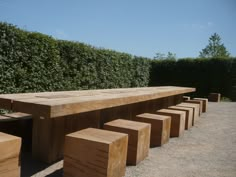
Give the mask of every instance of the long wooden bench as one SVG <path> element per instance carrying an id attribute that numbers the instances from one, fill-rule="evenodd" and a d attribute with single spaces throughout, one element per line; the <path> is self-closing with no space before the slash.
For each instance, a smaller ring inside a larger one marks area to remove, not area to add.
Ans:
<path id="1" fill-rule="evenodd" d="M 171 118 L 171 122 L 170 137 L 178 137 L 182 135 L 183 135 L 185 128 L 185 119 L 186 115 L 185 111 L 181 111 L 168 109 L 161 109 L 156 112 L 156 114 L 161 115 L 170 116 Z"/>
<path id="2" fill-rule="evenodd" d="M 147 113 L 143 113 L 143 114 L 138 115 L 132 119 L 135 121 L 137 121 L 151 124 L 151 132 L 150 143 L 150 147 L 160 146 L 168 142 L 169 140 L 170 135 L 171 117 L 169 116 L 160 115 Z"/>
<path id="3" fill-rule="evenodd" d="M 119 133 L 115 132 L 92 128 L 88 128 L 83 130 L 79 131 L 66 135 L 65 139 L 64 158 L 64 177 L 78 176 L 85 177 L 85 176 L 94 177 L 98 176 L 101 177 L 113 177 L 111 176 L 119 177 L 123 177 L 125 174 L 127 153 L 128 135 L 123 133 Z"/>
<path id="4" fill-rule="evenodd" d="M 127 164 L 130 165 L 135 165 L 142 161 L 143 160 L 148 156 L 150 143 L 150 136 L 151 126 L 150 124 L 132 121 L 122 119 L 119 119 L 112 121 L 105 124 L 103 128 L 107 130 L 119 132 L 128 134 L 129 139 L 128 140 L 128 145 Z"/>
<path id="5" fill-rule="evenodd" d="M 20 175 L 20 156 L 21 142 L 21 138 L 15 136 L 0 132 L 0 176 L 3 177 L 19 177 Z"/>

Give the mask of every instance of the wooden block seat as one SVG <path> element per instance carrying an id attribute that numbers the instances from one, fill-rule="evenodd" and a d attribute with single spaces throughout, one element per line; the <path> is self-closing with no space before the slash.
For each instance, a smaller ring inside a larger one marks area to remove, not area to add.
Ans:
<path id="1" fill-rule="evenodd" d="M 192 123 L 193 127 L 199 118 L 199 104 L 195 104 L 183 102 L 184 103 L 181 103 L 175 106 L 183 107 L 192 108 L 193 110 L 193 125 Z"/>
<path id="2" fill-rule="evenodd" d="M 183 100 L 186 101 L 184 100 L 189 100 L 192 99 L 188 96 L 183 96 Z"/>
<path id="3" fill-rule="evenodd" d="M 127 155 L 128 135 L 126 134 L 115 132 L 98 129 L 92 128 L 89 128 L 66 135 L 65 139 L 64 156 L 64 177 L 70 177 L 74 176 L 83 177 L 118 177 L 122 177 L 125 175 L 126 161 Z"/>
<path id="4" fill-rule="evenodd" d="M 4 133 L 0 132 L 0 176 L 3 177 L 20 177 L 20 158 L 21 142 L 21 138 Z"/>
<path id="5" fill-rule="evenodd" d="M 170 137 L 177 137 L 181 136 L 184 132 L 185 128 L 185 119 L 186 115 L 185 111 L 181 111 L 168 109 L 161 109 L 156 112 L 156 114 L 161 115 L 170 116 L 171 118 L 171 122 Z"/>
<path id="6" fill-rule="evenodd" d="M 186 115 L 185 124 L 185 130 L 187 130 L 191 128 L 193 124 L 193 108 L 184 107 L 176 106 L 171 106 L 167 108 L 170 109 L 176 110 L 185 111 Z"/>
<path id="7" fill-rule="evenodd" d="M 221 94 L 219 93 L 210 93 L 208 97 L 208 100 L 211 102 L 220 102 L 221 96 Z"/>
<path id="8" fill-rule="evenodd" d="M 0 116 L 0 131 L 6 133 L 17 136 L 22 138 L 22 145 L 23 151 L 31 149 L 32 135 L 32 115 L 24 113 L 18 112 L 14 112 L 6 114 Z"/>
<path id="9" fill-rule="evenodd" d="M 169 140 L 170 135 L 171 117 L 169 116 L 160 115 L 147 113 L 143 113 L 143 114 L 138 115 L 132 119 L 135 121 L 137 121 L 151 124 L 151 130 L 150 143 L 150 147 L 153 147 L 160 146 L 168 142 Z"/>
<path id="10" fill-rule="evenodd" d="M 150 136 L 151 126 L 150 124 L 132 121 L 128 120 L 118 119 L 104 124 L 104 129 L 114 131 L 120 132 L 128 134 L 128 145 L 127 164 L 130 165 L 135 165 L 146 158 L 148 156 L 150 143 Z"/>
<path id="11" fill-rule="evenodd" d="M 203 111 L 203 101 L 199 100 L 187 100 L 183 102 L 195 104 L 199 104 L 199 115 L 200 117 Z"/>
<path id="12" fill-rule="evenodd" d="M 195 98 L 192 100 L 200 100 L 204 103 L 203 104 L 202 110 L 204 113 L 207 112 L 208 103 L 208 99 L 206 98 Z"/>

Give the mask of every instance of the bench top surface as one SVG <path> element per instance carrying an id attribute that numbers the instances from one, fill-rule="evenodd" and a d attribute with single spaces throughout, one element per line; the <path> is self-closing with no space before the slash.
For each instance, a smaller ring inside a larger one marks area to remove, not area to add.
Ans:
<path id="1" fill-rule="evenodd" d="M 162 110 L 158 110 L 157 113 L 161 113 L 174 114 L 186 114 L 184 112 L 179 110 L 165 109 L 160 109 Z"/>
<path id="2" fill-rule="evenodd" d="M 115 141 L 128 136 L 127 134 L 116 132 L 105 130 L 98 129 L 92 128 L 88 128 L 66 135 L 67 138 L 73 138 L 82 139 L 90 141 L 98 142 L 107 144 L 111 144 L 111 143 L 115 142 Z"/>
<path id="3" fill-rule="evenodd" d="M 142 118 L 144 118 L 158 120 L 163 120 L 168 119 L 171 117 L 169 116 L 162 115 L 147 113 L 142 113 L 144 114 L 140 114 L 135 117 Z"/>
<path id="4" fill-rule="evenodd" d="M 117 119 L 115 120 L 104 124 L 104 126 L 109 126 L 121 128 L 125 129 L 134 130 L 139 131 L 137 130 L 143 129 L 149 126 L 149 124 L 145 123 L 139 122 L 128 120 L 121 119 Z"/>
<path id="5" fill-rule="evenodd" d="M 28 113 L 34 115 L 45 117 L 56 117 L 90 111 L 101 109 L 128 104 L 160 98 L 176 95 L 187 93 L 195 91 L 196 88 L 167 86 L 161 87 L 151 87 L 131 88 L 111 89 L 93 90 L 71 91 L 49 92 L 32 93 L 12 94 L 0 94 L 0 108 L 12 110 L 18 112 L 23 112 Z"/>

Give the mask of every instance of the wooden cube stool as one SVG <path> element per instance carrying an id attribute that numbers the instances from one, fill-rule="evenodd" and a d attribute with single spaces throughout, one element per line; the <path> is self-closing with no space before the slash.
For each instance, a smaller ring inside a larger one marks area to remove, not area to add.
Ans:
<path id="1" fill-rule="evenodd" d="M 185 126 L 185 130 L 187 130 L 192 127 L 193 123 L 193 108 L 182 107 L 178 106 L 171 106 L 167 108 L 170 109 L 184 111 L 186 112 Z"/>
<path id="2" fill-rule="evenodd" d="M 0 132 L 0 176 L 7 177 L 20 177 L 20 158 L 21 142 L 21 138 L 4 133 Z"/>
<path id="3" fill-rule="evenodd" d="M 90 177 L 94 176 L 105 177 L 111 177 L 113 176 L 118 177 L 122 177 L 125 175 L 126 161 L 127 153 L 128 135 L 126 134 L 114 132 L 92 128 L 88 128 L 83 130 L 79 131 L 66 135 L 65 139 L 64 156 L 64 176 L 67 177 L 75 176 L 84 177 Z"/>
<path id="4" fill-rule="evenodd" d="M 16 136 L 22 138 L 22 151 L 31 149 L 32 139 L 32 115 L 24 113 L 18 112 L 13 112 L 11 113 L 5 114 L 0 116 L 0 132 L 2 132 Z"/>
<path id="5" fill-rule="evenodd" d="M 199 104 L 199 115 L 200 117 L 203 111 L 203 101 L 199 100 L 187 100 L 183 102 L 195 104 Z"/>
<path id="6" fill-rule="evenodd" d="M 201 100 L 203 102 L 203 106 L 202 111 L 205 113 L 207 111 L 208 103 L 208 99 L 206 98 L 194 98 L 194 100 Z"/>
<path id="7" fill-rule="evenodd" d="M 120 119 L 118 119 L 104 124 L 104 129 L 114 131 L 125 133 L 127 133 L 129 138 L 128 139 L 128 149 L 127 160 L 127 164 L 131 165 L 135 165 L 146 158 L 148 156 L 150 143 L 150 136 L 151 126 L 150 124 L 132 121 Z"/>
<path id="8" fill-rule="evenodd" d="M 186 103 L 182 102 L 184 103 L 181 103 L 175 106 L 177 106 L 191 108 L 193 109 L 193 124 L 192 125 L 194 126 L 196 122 L 199 118 L 199 104 Z"/>
<path id="9" fill-rule="evenodd" d="M 161 115 L 170 116 L 171 118 L 171 122 L 170 137 L 177 137 L 181 136 L 184 132 L 185 128 L 185 119 L 186 115 L 185 111 L 181 111 L 168 109 L 161 109 L 156 112 L 156 114 Z"/>
<path id="10" fill-rule="evenodd" d="M 151 124 L 151 132 L 150 143 L 150 147 L 160 146 L 168 142 L 169 140 L 170 135 L 171 117 L 169 116 L 158 115 L 156 114 L 145 113 L 143 114 L 138 115 L 132 119 L 135 121 L 137 121 Z"/>
<path id="11" fill-rule="evenodd" d="M 210 93 L 208 97 L 208 100 L 211 102 L 220 102 L 221 96 L 221 94 L 219 93 Z"/>
<path id="12" fill-rule="evenodd" d="M 188 96 L 183 96 L 183 100 L 186 101 L 184 100 L 189 100 L 192 99 Z"/>

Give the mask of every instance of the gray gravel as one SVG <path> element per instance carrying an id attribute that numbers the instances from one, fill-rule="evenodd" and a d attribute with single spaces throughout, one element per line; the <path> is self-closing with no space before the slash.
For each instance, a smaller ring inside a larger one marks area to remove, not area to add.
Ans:
<path id="1" fill-rule="evenodd" d="M 143 161 L 136 166 L 127 166 L 125 177 L 201 177 L 236 177 L 236 103 L 226 102 L 222 102 L 220 103 L 209 103 L 208 113 L 202 114 L 200 119 L 194 127 L 187 131 L 185 133 L 181 138 L 173 138 L 166 144 L 164 146 L 150 149 L 149 156 Z M 23 155 L 22 170 L 22 177 L 31 176 L 35 176 L 39 177 L 43 176 L 58 177 L 62 176 L 62 168 L 63 162 L 60 161 L 50 166 L 32 160 L 28 154 Z"/>
<path id="2" fill-rule="evenodd" d="M 180 138 L 173 138 L 165 145 L 159 148 L 152 148 L 149 153 L 149 157 L 138 165 L 134 167 L 128 167 L 126 173 L 126 177 L 199 177 L 236 177 L 236 103 L 220 102 L 222 103 L 209 103 L 209 108 L 207 112 L 202 115 L 196 125 L 189 130 Z"/>

